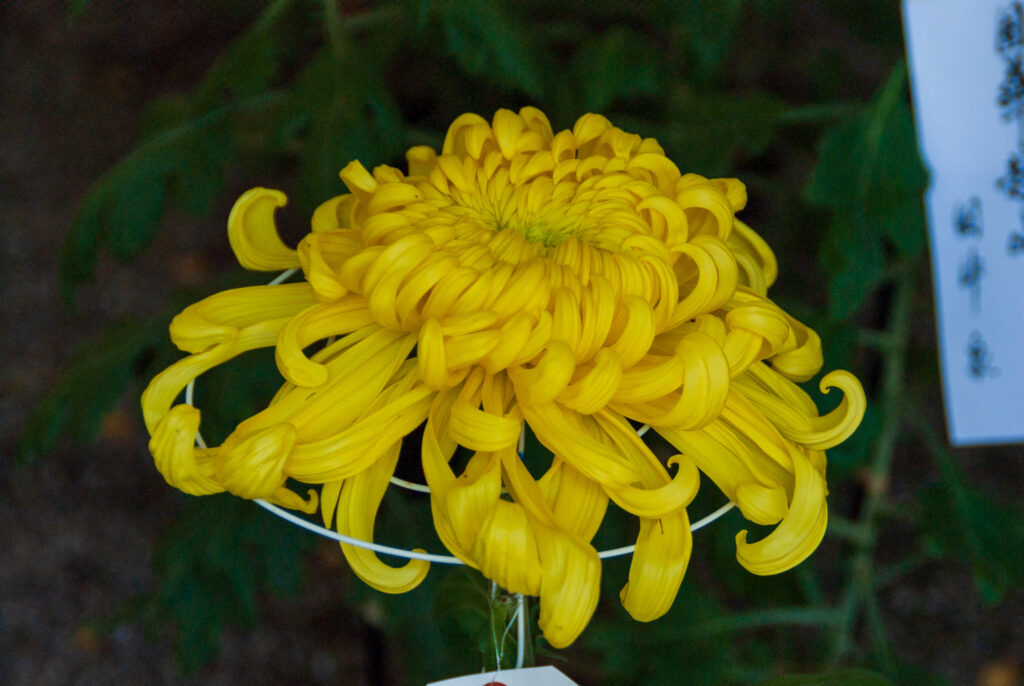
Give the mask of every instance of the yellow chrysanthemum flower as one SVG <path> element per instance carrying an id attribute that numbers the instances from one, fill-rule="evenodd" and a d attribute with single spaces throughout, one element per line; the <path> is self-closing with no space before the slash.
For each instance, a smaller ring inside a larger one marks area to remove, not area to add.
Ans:
<path id="1" fill-rule="evenodd" d="M 776 275 L 775 257 L 759 235 L 733 216 L 747 201 L 741 182 L 680 173 L 655 140 L 621 131 L 600 115 L 584 114 L 571 129 L 554 134 L 544 113 L 532 107 L 497 111 L 492 122 L 468 113 L 452 123 L 440 154 L 424 146 L 408 150 L 409 172 L 351 162 L 340 173 L 349 191 L 316 209 L 310 234 L 292 251 L 278 237 L 272 214 L 287 201 L 281 192 L 256 187 L 239 198 L 228 220 L 230 241 L 242 266 L 256 270 L 303 269 L 304 282 L 237 289 L 214 295 L 186 309 L 171 323 L 171 338 L 188 356 L 154 378 L 142 400 L 156 465 L 171 485 L 194 495 L 225 491 L 323 515 L 324 522 L 346 535 L 371 540 L 376 512 L 397 463 L 402 438 L 425 422 L 421 452 L 436 531 L 450 552 L 511 592 L 540 596 L 540 626 L 552 646 L 567 646 L 579 635 L 597 606 L 601 564 L 591 542 L 610 501 L 639 518 L 640 529 L 622 602 L 635 619 L 649 621 L 668 611 L 683 577 L 692 546 L 687 508 L 704 471 L 751 522 L 779 526 L 757 543 L 737 534 L 738 561 L 754 574 L 772 574 L 794 567 L 818 546 L 826 526 L 825 450 L 847 439 L 862 419 L 866 399 L 856 378 L 841 370 L 824 376 L 822 388 L 839 387 L 845 395 L 839 407 L 823 417 L 795 382 L 809 379 L 822 366 L 820 338 L 765 297 Z M 242 352 L 272 345 L 285 382 L 267 408 L 242 422 L 219 447 L 196 448 L 200 411 L 174 401 L 192 379 Z M 365 550 L 342 545 L 355 574 L 382 592 L 405 592 L 422 581 L 429 563 L 415 559 L 396 569 Z M 548 471 L 535 480 L 517 454 L 524 421 L 554 456 Z M 629 420 L 651 426 L 680 452 L 664 464 L 638 436 Z M 324 486 L 306 500 L 284 486 L 287 478 Z M 449 464 L 458 444 L 475 452 L 460 475 Z M 303 351 L 323 341 L 311 358 Z"/>

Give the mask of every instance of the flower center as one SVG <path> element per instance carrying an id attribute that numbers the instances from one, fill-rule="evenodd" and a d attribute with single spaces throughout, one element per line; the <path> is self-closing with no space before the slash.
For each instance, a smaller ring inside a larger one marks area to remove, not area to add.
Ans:
<path id="1" fill-rule="evenodd" d="M 503 226 L 499 225 L 498 229 L 503 230 L 507 229 L 517 231 L 523 235 L 528 242 L 541 244 L 549 248 L 557 246 L 572 236 L 577 235 L 571 223 L 551 221 L 547 216 L 541 216 L 509 221 Z"/>

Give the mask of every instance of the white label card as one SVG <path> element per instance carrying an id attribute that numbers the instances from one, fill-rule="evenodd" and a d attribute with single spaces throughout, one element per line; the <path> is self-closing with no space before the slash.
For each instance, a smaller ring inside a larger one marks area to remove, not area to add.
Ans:
<path id="1" fill-rule="evenodd" d="M 903 0 L 908 59 L 919 146 L 932 182 L 925 201 L 930 231 L 942 377 L 950 439 L 954 445 L 1024 442 L 1024 185 L 1024 4 L 1013 0 Z"/>
<path id="2" fill-rule="evenodd" d="M 497 672 L 468 675 L 431 683 L 426 686 L 578 686 L 574 682 L 552 666 L 544 666 L 520 669 L 504 670 Z"/>

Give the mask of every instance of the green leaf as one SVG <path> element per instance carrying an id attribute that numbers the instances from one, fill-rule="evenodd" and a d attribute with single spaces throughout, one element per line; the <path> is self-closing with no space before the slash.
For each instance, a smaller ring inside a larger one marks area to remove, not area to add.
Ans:
<path id="1" fill-rule="evenodd" d="M 82 16 L 88 7 L 90 0 L 70 0 L 67 11 L 68 19 L 75 20 Z"/>
<path id="2" fill-rule="evenodd" d="M 70 299 L 77 287 L 91 278 L 99 249 L 108 248 L 123 261 L 136 256 L 150 244 L 157 232 L 165 203 L 168 182 L 193 173 L 198 165 L 206 168 L 196 176 L 207 180 L 226 159 L 223 127 L 240 115 L 261 111 L 281 102 L 280 94 L 270 93 L 227 105 L 207 114 L 151 136 L 94 184 L 84 199 L 63 247 L 61 266 L 61 287 L 66 298 Z M 191 194 L 179 187 L 177 194 L 186 209 L 199 209 L 207 204 L 217 184 L 210 181 L 209 187 Z M 203 152 L 217 149 L 208 156 L 202 157 Z M 196 178 L 187 183 L 200 183 Z"/>
<path id="3" fill-rule="evenodd" d="M 435 591 L 433 610 L 435 623 L 453 645 L 473 646 L 479 654 L 481 665 L 495 664 L 496 653 L 492 636 L 492 620 L 495 624 L 494 631 L 503 630 L 507 613 L 496 613 L 500 616 L 492 617 L 487 579 L 474 570 L 460 568 L 446 575 Z"/>
<path id="4" fill-rule="evenodd" d="M 879 674 L 865 670 L 853 669 L 825 673 L 814 675 L 790 675 L 775 677 L 759 682 L 759 686 L 892 686 L 892 682 Z"/>
<path id="5" fill-rule="evenodd" d="M 586 111 L 600 112 L 606 110 L 610 104 L 638 95 L 653 96 L 665 91 L 662 63 L 649 38 L 625 26 L 616 26 L 596 36 L 582 47 L 573 60 L 571 67 L 574 83 L 578 84 L 581 91 L 581 105 Z"/>
<path id="6" fill-rule="evenodd" d="M 227 169 L 238 146 L 230 129 L 225 123 L 218 125 L 212 125 L 194 138 L 190 145 L 181 147 L 177 152 L 179 162 L 171 179 L 171 188 L 176 205 L 184 211 L 195 216 L 201 216 L 209 212 L 214 202 L 224 191 L 226 184 Z"/>
<path id="7" fill-rule="evenodd" d="M 47 394 L 32 410 L 20 440 L 18 451 L 22 460 L 37 458 L 53 450 L 61 439 L 77 443 L 93 440 L 99 432 L 103 417 L 115 407 L 134 377 L 146 377 L 155 369 L 162 369 L 180 358 L 181 354 L 170 342 L 167 331 L 173 315 L 211 292 L 262 282 L 264 277 L 233 270 L 199 287 L 179 290 L 168 295 L 165 308 L 146 319 L 123 319 L 108 324 L 98 336 L 81 344 L 68 361 L 64 371 Z M 240 411 L 252 407 L 258 394 L 263 403 L 281 382 L 270 352 L 263 351 L 265 355 L 264 365 L 251 365 L 248 373 L 232 378 L 232 363 L 204 375 L 200 392 L 207 398 L 224 391 L 219 380 L 226 367 L 225 379 L 231 386 L 227 406 L 237 405 Z M 216 429 L 218 412 L 204 417 L 204 431 L 209 427 Z M 257 351 L 246 357 L 248 364 L 261 353 Z M 273 373 L 273 381 L 268 380 L 268 370 Z"/>
<path id="8" fill-rule="evenodd" d="M 912 120 L 906 96 L 905 69 L 902 64 L 897 67 L 869 107 L 829 130 L 820 141 L 818 162 L 804 191 L 809 202 L 831 210 L 833 218 L 820 252 L 822 265 L 831 275 L 829 286 L 831 317 L 845 318 L 857 311 L 886 276 L 887 263 L 894 257 L 913 258 L 923 250 L 926 237 L 922 198 L 928 179 L 918 155 Z"/>
<path id="9" fill-rule="evenodd" d="M 849 320 L 829 318 L 819 310 L 801 321 L 806 321 L 820 336 L 822 343 L 822 350 L 827 369 L 852 369 L 857 363 L 855 357 L 857 346 L 857 330 L 849 324 Z M 786 311 L 793 313 L 792 308 Z"/>
<path id="10" fill-rule="evenodd" d="M 664 686 L 683 684 L 690 686 L 714 686 L 729 682 L 729 675 L 735 660 L 734 643 L 725 637 L 694 636 L 686 632 L 689 627 L 721 617 L 727 613 L 706 590 L 688 578 L 683 583 L 672 609 L 661 619 L 642 625 L 642 629 L 618 607 L 617 618 L 591 623 L 579 641 L 596 656 L 602 676 L 607 683 Z"/>
<path id="11" fill-rule="evenodd" d="M 811 203 L 834 209 L 845 208 L 859 200 L 859 188 L 863 159 L 852 155 L 864 144 L 862 127 L 864 115 L 862 114 L 840 123 L 824 134 L 819 145 L 817 164 L 811 174 L 805 193 L 807 198 Z"/>
<path id="12" fill-rule="evenodd" d="M 672 101 L 667 118 L 672 124 L 664 126 L 655 126 L 625 117 L 616 117 L 616 123 L 630 130 L 656 137 L 683 172 L 693 172 L 710 177 L 729 175 L 735 169 L 739 155 L 753 157 L 764 151 L 776 136 L 785 107 L 775 96 L 756 91 L 749 93 L 681 93 Z"/>
<path id="13" fill-rule="evenodd" d="M 233 41 L 221 54 L 207 72 L 191 99 L 194 112 L 201 114 L 220 106 L 230 99 L 244 99 L 263 94 L 269 89 L 279 70 L 279 51 L 275 34 L 275 27 L 281 16 L 290 4 L 292 0 L 274 0 L 263 11 L 254 23 Z"/>
<path id="14" fill-rule="evenodd" d="M 966 482 L 952 452 L 923 416 L 915 412 L 911 416 L 943 476 L 941 481 L 922 490 L 918 497 L 922 507 L 921 522 L 924 537 L 939 554 L 955 558 L 965 558 L 971 567 L 976 585 L 985 602 L 996 603 L 1011 589 L 1024 587 L 1024 511 L 1015 504 L 1002 504 L 978 491 Z"/>
<path id="15" fill-rule="evenodd" d="M 144 138 L 181 126 L 195 115 L 188 95 L 180 93 L 175 93 L 159 97 L 147 103 L 139 119 L 139 130 Z"/>
<path id="16" fill-rule="evenodd" d="M 146 247 L 155 235 L 163 212 L 167 177 L 177 162 L 172 153 L 158 140 L 149 145 L 139 148 L 110 171 L 93 186 L 83 201 L 78 215 L 73 222 L 62 251 L 61 282 L 63 292 L 68 299 L 77 286 L 91 278 L 99 248 L 107 247 L 121 260 L 131 259 Z"/>
<path id="17" fill-rule="evenodd" d="M 544 90 L 537 47 L 528 39 L 528 31 L 519 20 L 507 11 L 508 5 L 494 0 L 449 0 L 438 5 L 439 18 L 448 49 L 465 71 L 473 76 L 484 76 L 493 83 L 515 88 L 526 94 L 536 98 L 541 96 Z"/>
<path id="18" fill-rule="evenodd" d="M 308 103 L 304 108 L 309 119 L 309 124 L 303 136 L 304 147 L 300 162 L 300 184 L 298 194 L 299 205 L 306 208 L 313 207 L 331 197 L 341 194 L 346 189 L 336 175 L 353 157 L 349 137 L 353 129 L 361 128 L 349 113 L 357 107 L 356 103 L 347 103 L 335 90 L 334 76 L 335 70 L 330 54 L 325 51 L 312 66 L 314 70 L 307 75 L 310 80 L 308 91 L 304 89 L 298 92 L 302 101 Z"/>
<path id="19" fill-rule="evenodd" d="M 276 98 L 268 91 L 279 70 L 278 48 L 273 28 L 291 0 L 274 0 L 258 19 L 221 54 L 193 95 L 165 97 L 148 108 L 143 118 L 143 130 L 149 134 L 139 146 L 95 183 L 83 201 L 63 249 L 60 281 L 65 298 L 70 299 L 76 287 L 91 278 L 99 249 L 107 248 L 122 261 L 134 258 L 151 243 L 158 230 L 165 208 L 168 182 L 173 179 L 175 198 L 181 207 L 191 213 L 204 213 L 223 186 L 224 169 L 236 147 L 230 123 L 237 125 L 236 116 L 272 103 Z"/>
<path id="20" fill-rule="evenodd" d="M 190 675 L 214 658 L 219 651 L 219 636 L 226 626 L 250 627 L 257 617 L 259 596 L 268 591 L 293 591 L 301 577 L 305 555 L 314 545 L 316 538 L 273 516 L 249 501 L 223 494 L 188 499 L 186 510 L 162 538 L 154 558 L 160 586 L 146 598 L 143 609 L 153 621 L 174 626 L 177 634 L 176 651 L 183 672 Z"/>
<path id="21" fill-rule="evenodd" d="M 289 110 L 282 124 L 280 135 L 287 137 L 289 133 L 301 142 L 299 204 L 309 210 L 328 199 L 346 191 L 337 173 L 351 160 L 359 160 L 371 169 L 378 164 L 390 161 L 398 162 L 405 149 L 404 124 L 397 105 L 389 94 L 379 62 L 362 59 L 360 50 L 345 50 L 339 60 L 324 48 L 305 68 L 297 80 Z"/>
<path id="22" fill-rule="evenodd" d="M 848 217 L 837 217 L 833 223 L 833 229 L 826 239 L 822 252 L 822 265 L 831 272 L 828 284 L 829 302 L 829 314 L 832 318 L 843 320 L 855 313 L 884 279 L 886 264 L 884 247 L 876 234 L 863 224 L 852 220 Z"/>
<path id="23" fill-rule="evenodd" d="M 56 384 L 30 414 L 19 443 L 19 454 L 22 460 L 34 459 L 52 451 L 63 436 L 77 442 L 92 440 L 99 432 L 103 417 L 115 408 L 142 359 L 165 339 L 169 317 L 160 317 L 143 322 L 122 320 L 109 325 L 99 337 L 81 346 L 70 359 L 64 372 Z"/>
<path id="24" fill-rule="evenodd" d="M 898 686 L 951 686 L 950 682 L 945 678 L 936 674 L 929 669 L 901 659 L 897 655 L 896 664 L 892 671 L 895 682 Z"/>
<path id="25" fill-rule="evenodd" d="M 126 261 L 141 253 L 156 236 L 164 211 L 167 177 L 177 161 L 172 151 L 162 154 L 142 155 L 129 159 L 121 170 L 116 199 L 105 227 L 101 240 L 119 260 Z"/>
<path id="26" fill-rule="evenodd" d="M 60 282 L 62 294 L 66 300 L 71 300 L 75 288 L 91 278 L 95 267 L 106 217 L 113 203 L 116 186 L 108 180 L 109 174 L 91 188 L 83 199 L 78 214 L 73 221 L 61 249 L 60 260 Z"/>
<path id="27" fill-rule="evenodd" d="M 196 109 L 188 96 L 174 95 L 157 99 L 150 104 L 142 116 L 142 131 L 151 137 L 167 131 L 172 138 L 176 132 L 189 132 L 169 147 L 174 164 L 170 172 L 170 189 L 176 205 L 187 213 L 198 216 L 208 212 L 214 200 L 224 189 L 227 166 L 239 147 L 235 130 L 239 124 L 234 117 L 215 117 L 204 125 L 196 126 Z"/>
<path id="28" fill-rule="evenodd" d="M 922 491 L 919 497 L 923 510 L 921 521 L 925 535 L 944 556 L 966 559 L 972 570 L 976 586 L 986 602 L 993 603 L 998 601 L 1011 589 L 1024 587 L 1024 513 L 1019 508 L 1001 504 L 967 484 L 956 469 L 952 468 L 944 470 L 944 480 Z"/>
<path id="29" fill-rule="evenodd" d="M 913 191 L 891 199 L 885 204 L 872 204 L 867 207 L 867 224 L 889 239 L 899 255 L 910 257 L 920 254 L 926 244 L 926 228 L 922 195 L 923 185 Z"/>
<path id="30" fill-rule="evenodd" d="M 663 0 L 655 4 L 655 15 L 668 25 L 671 36 L 682 46 L 692 64 L 691 75 L 698 83 L 709 84 L 717 79 L 731 53 L 736 37 L 744 4 L 743 0 L 718 0 L 714 2 L 679 2 L 675 0 Z"/>

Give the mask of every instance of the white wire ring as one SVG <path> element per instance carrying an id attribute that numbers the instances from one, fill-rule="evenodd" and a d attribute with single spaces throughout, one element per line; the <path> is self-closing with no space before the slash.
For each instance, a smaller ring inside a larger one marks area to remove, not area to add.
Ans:
<path id="1" fill-rule="evenodd" d="M 256 503 L 268 511 L 304 529 L 339 542 L 380 553 L 408 559 L 416 559 L 443 564 L 461 565 L 466 563 L 455 557 L 407 550 L 379 544 L 347 536 L 315 524 L 299 517 L 288 511 L 261 499 L 256 499 Z M 691 533 L 709 524 L 731 510 L 736 505 L 730 501 L 715 511 L 690 525 Z M 631 545 L 599 552 L 597 557 L 604 559 L 627 555 L 634 552 L 636 545 Z"/>
<path id="2" fill-rule="evenodd" d="M 255 499 L 254 502 L 264 509 L 297 526 L 327 538 L 346 544 L 384 554 L 407 559 L 415 559 L 442 564 L 464 565 L 463 561 L 453 556 L 443 555 L 407 550 L 384 545 L 344 535 L 308 521 L 278 506 L 261 499 Z M 725 514 L 736 505 L 730 501 L 705 517 L 691 524 L 690 531 L 695 531 L 711 523 Z M 600 560 L 632 554 L 635 550 L 636 545 L 630 545 L 604 551 L 597 553 Z M 417 492 L 430 493 L 429 486 L 408 481 L 392 476 L 391 483 L 400 487 Z M 283 272 L 267 285 L 276 285 L 282 283 L 299 270 L 293 268 Z M 185 403 L 193 406 L 195 379 L 192 379 L 185 388 Z M 196 431 L 196 444 L 202 448 L 208 447 L 201 433 Z M 525 433 L 521 433 L 519 441 L 518 452 L 521 459 L 524 453 L 524 445 Z M 636 432 L 640 437 L 651 428 L 647 425 L 643 425 Z"/>

